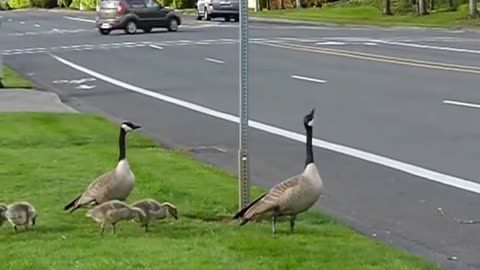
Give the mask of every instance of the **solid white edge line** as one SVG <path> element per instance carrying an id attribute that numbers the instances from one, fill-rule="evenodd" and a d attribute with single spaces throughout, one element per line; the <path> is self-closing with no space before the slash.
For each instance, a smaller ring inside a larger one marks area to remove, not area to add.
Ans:
<path id="1" fill-rule="evenodd" d="M 160 50 L 161 50 L 165 49 L 163 47 L 151 44 L 150 43 L 149 47 Z"/>
<path id="2" fill-rule="evenodd" d="M 459 52 L 463 53 L 480 54 L 480 51 L 476 50 L 451 47 L 436 46 L 430 45 L 417 44 L 413 43 L 397 42 L 381 40 L 371 40 L 371 42 L 374 42 L 388 45 L 392 45 L 408 47 L 426 49 L 431 49 L 445 51 Z"/>
<path id="3" fill-rule="evenodd" d="M 317 79 L 303 76 L 297 75 L 292 75 L 291 78 L 301 80 L 313 82 L 320 83 L 326 83 L 326 81 L 324 80 Z"/>
<path id="4" fill-rule="evenodd" d="M 388 167 L 414 175 L 424 179 L 476 193 L 480 193 L 480 184 L 476 183 L 472 181 L 448 175 L 396 160 L 360 150 L 332 143 L 314 138 L 312 142 L 314 146 L 340 153 L 368 161 Z M 235 116 L 198 105 L 193 103 L 168 96 L 124 82 L 89 69 L 49 53 L 53 58 L 71 68 L 89 75 L 96 78 L 125 89 L 134 92 L 183 107 L 198 112 L 235 123 L 239 123 L 239 118 Z M 255 121 L 249 119 L 248 123 L 250 127 L 293 140 L 304 143 L 305 139 L 304 135 Z"/>
<path id="5" fill-rule="evenodd" d="M 96 21 L 94 20 L 81 18 L 66 16 L 63 17 L 66 19 L 67 19 L 71 20 L 84 22 L 95 23 Z"/>
<path id="6" fill-rule="evenodd" d="M 469 103 L 457 101 L 449 100 L 444 100 L 443 103 L 445 104 L 461 106 L 465 107 L 476 108 L 480 109 L 480 104 Z"/>
<path id="7" fill-rule="evenodd" d="M 223 64 L 224 62 L 224 61 L 216 59 L 210 58 L 205 58 L 206 61 L 215 63 L 219 64 Z"/>

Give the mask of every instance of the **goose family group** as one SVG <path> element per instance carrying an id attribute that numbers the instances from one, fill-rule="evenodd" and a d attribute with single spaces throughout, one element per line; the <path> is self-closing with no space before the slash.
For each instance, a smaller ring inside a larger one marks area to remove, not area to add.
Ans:
<path id="1" fill-rule="evenodd" d="M 151 223 L 156 220 L 172 217 L 178 220 L 178 214 L 176 206 L 168 202 L 160 202 L 151 198 L 146 198 L 129 204 L 126 201 L 135 186 L 135 176 L 130 167 L 126 153 L 126 134 L 142 127 L 129 121 L 121 122 L 118 142 L 119 152 L 118 161 L 116 167 L 93 180 L 87 187 L 63 208 L 70 213 L 82 208 L 86 209 L 86 216 L 101 224 L 101 235 L 103 235 L 107 225 L 111 227 L 114 235 L 116 232 L 116 224 L 122 221 L 127 221 L 137 223 L 147 232 Z M 318 200 L 324 190 L 324 185 L 314 161 L 314 156 L 312 147 L 313 127 L 315 108 L 302 118 L 306 134 L 306 157 L 304 171 L 299 174 L 282 181 L 260 196 L 233 216 L 233 219 L 239 219 L 241 226 L 260 216 L 270 215 L 272 222 L 272 233 L 276 235 L 276 222 L 279 217 L 288 217 L 290 222 L 290 232 L 294 233 L 295 222 L 298 215 L 310 209 Z M 29 202 L 22 201 L 9 204 L 0 204 L 0 226 L 7 221 L 11 224 L 15 232 L 22 226 L 27 230 L 36 225 L 37 211 Z"/>

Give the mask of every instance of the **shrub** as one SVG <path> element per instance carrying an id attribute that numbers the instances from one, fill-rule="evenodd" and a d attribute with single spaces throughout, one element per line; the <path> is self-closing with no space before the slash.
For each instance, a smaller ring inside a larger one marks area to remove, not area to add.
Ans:
<path id="1" fill-rule="evenodd" d="M 196 0 L 173 0 L 173 7 L 177 9 L 194 8 L 196 3 Z"/>
<path id="2" fill-rule="evenodd" d="M 7 1 L 4 1 L 0 0 L 0 10 L 8 10 L 10 9 L 8 5 Z"/>
<path id="3" fill-rule="evenodd" d="M 31 3 L 30 0 L 8 0 L 7 2 L 8 6 L 12 9 L 18 9 L 31 7 Z"/>
<path id="4" fill-rule="evenodd" d="M 82 2 L 85 10 L 96 10 L 96 0 L 73 0 L 70 5 L 70 8 L 75 9 L 80 9 L 80 2 Z"/>
<path id="5" fill-rule="evenodd" d="M 32 7 L 45 8 L 53 8 L 57 6 L 57 0 L 29 0 L 31 1 L 31 5 Z"/>
<path id="6" fill-rule="evenodd" d="M 58 7 L 66 7 L 64 8 L 70 7 L 71 3 L 72 5 L 72 0 L 57 0 L 57 3 Z"/>
<path id="7" fill-rule="evenodd" d="M 162 2 L 161 2 L 163 6 L 169 7 L 173 6 L 173 0 L 162 0 Z"/>

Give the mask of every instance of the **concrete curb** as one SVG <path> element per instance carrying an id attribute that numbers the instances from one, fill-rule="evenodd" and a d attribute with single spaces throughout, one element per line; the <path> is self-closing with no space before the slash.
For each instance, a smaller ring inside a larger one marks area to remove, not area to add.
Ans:
<path id="1" fill-rule="evenodd" d="M 28 89 L 0 89 L 0 112 L 45 112 L 68 113 L 79 113 L 71 107 L 66 105 L 62 102 L 57 94 L 50 92 Z"/>

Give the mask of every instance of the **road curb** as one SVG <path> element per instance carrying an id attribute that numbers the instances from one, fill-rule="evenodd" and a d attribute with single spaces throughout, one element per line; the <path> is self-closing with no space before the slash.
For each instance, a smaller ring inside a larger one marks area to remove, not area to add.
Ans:
<path id="1" fill-rule="evenodd" d="M 31 89 L 16 88 L 14 89 L 0 89 L 0 112 L 46 112 L 69 113 L 78 113 L 78 111 L 63 103 L 56 93 Z"/>

